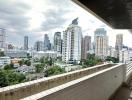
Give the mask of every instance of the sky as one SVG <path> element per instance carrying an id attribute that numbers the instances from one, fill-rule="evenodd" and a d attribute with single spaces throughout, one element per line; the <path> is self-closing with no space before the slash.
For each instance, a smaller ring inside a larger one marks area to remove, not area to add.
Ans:
<path id="1" fill-rule="evenodd" d="M 30 47 L 34 45 L 34 43 L 38 40 L 43 41 L 44 34 L 48 34 L 51 41 L 52 43 L 53 41 L 54 33 L 57 31 L 63 32 L 68 26 L 71 22 L 74 19 L 78 17 L 79 19 L 79 25 L 82 29 L 83 36 L 89 35 L 92 36 L 92 42 L 94 39 L 94 32 L 96 28 L 104 28 L 107 30 L 107 34 L 109 38 L 109 43 L 110 47 L 115 45 L 115 40 L 116 34 L 123 34 L 124 44 L 125 45 L 131 47 L 132 47 L 131 42 L 132 44 L 132 34 L 127 30 L 114 30 L 112 29 L 108 26 L 80 7 L 71 1 L 69 0 L 0 0 L 0 27 L 6 29 L 6 39 L 8 43 L 12 43 L 17 46 L 19 47 L 23 46 L 24 37 L 25 35 L 29 36 L 29 45 Z"/>

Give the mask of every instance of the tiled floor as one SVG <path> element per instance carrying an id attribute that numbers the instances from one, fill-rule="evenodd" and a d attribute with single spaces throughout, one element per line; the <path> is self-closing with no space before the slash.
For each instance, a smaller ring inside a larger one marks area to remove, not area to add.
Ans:
<path id="1" fill-rule="evenodd" d="M 129 88 L 127 87 L 121 87 L 115 94 L 113 98 L 109 100 L 128 100 L 130 97 L 130 92 L 131 92 Z M 131 98 L 130 100 L 132 100 Z"/>
<path id="2" fill-rule="evenodd" d="M 127 86 L 123 86 L 118 90 L 117 91 L 114 95 L 113 98 L 109 99 L 112 100 L 132 100 L 132 79 L 129 84 Z"/>

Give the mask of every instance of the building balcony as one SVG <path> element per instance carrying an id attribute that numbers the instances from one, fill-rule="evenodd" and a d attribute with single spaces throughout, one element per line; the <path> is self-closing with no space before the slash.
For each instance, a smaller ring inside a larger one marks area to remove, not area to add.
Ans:
<path id="1" fill-rule="evenodd" d="M 118 88 L 122 86 L 122 84 L 127 83 L 131 76 L 132 70 L 132 63 L 127 64 L 129 65 L 121 64 L 105 64 L 99 65 L 89 68 L 87 68 L 59 75 L 51 76 L 53 77 L 44 78 L 32 81 L 19 84 L 11 86 L 8 86 L 0 89 L 0 100 L 19 100 L 17 99 L 26 100 L 72 100 L 107 100 L 115 93 Z"/>

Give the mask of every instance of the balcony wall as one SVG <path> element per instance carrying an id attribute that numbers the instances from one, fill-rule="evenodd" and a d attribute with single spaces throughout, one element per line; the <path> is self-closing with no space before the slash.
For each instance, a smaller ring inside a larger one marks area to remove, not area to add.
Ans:
<path id="1" fill-rule="evenodd" d="M 108 100 L 117 89 L 121 86 L 125 79 L 125 71 L 126 69 L 124 65 L 123 64 L 119 64 L 108 68 L 83 77 L 72 81 L 54 88 L 44 91 L 34 95 L 30 96 L 26 98 L 21 99 L 24 100 Z"/>
<path id="2" fill-rule="evenodd" d="M 66 83 L 80 78 L 100 71 L 111 67 L 115 65 L 116 64 L 101 64 L 103 65 L 99 65 L 89 68 L 87 68 L 76 71 L 71 72 L 59 75 L 53 76 L 48 78 L 44 78 L 33 81 L 23 83 L 15 85 L 2 88 L 0 88 L 0 100 L 18 100 L 18 99 L 26 97 L 34 94 L 39 93 L 46 90 L 53 88 Z"/>

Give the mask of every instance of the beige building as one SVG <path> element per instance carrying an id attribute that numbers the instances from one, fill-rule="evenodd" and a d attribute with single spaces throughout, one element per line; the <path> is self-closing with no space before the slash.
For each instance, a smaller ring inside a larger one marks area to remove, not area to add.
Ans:
<path id="1" fill-rule="evenodd" d="M 117 34 L 116 37 L 116 42 L 115 49 L 118 51 L 122 50 L 123 44 L 123 34 Z"/>
<path id="2" fill-rule="evenodd" d="M 115 48 L 117 52 L 117 56 L 119 59 L 120 53 L 121 49 L 122 51 L 123 45 L 123 34 L 117 34 L 116 37 L 116 41 Z"/>
<path id="3" fill-rule="evenodd" d="M 87 55 L 91 48 L 91 36 L 85 36 L 82 40 L 82 52 L 81 56 L 82 60 L 87 59 Z"/>
<path id="4" fill-rule="evenodd" d="M 96 29 L 94 38 L 95 46 L 95 55 L 101 59 L 105 59 L 107 55 L 108 45 L 108 38 L 106 34 L 106 30 L 103 28 L 98 28 L 100 29 Z"/>

